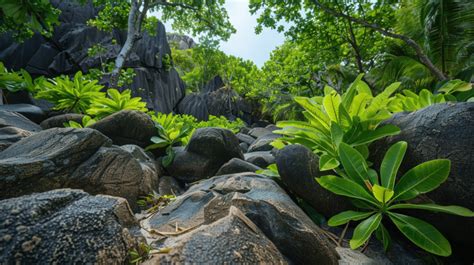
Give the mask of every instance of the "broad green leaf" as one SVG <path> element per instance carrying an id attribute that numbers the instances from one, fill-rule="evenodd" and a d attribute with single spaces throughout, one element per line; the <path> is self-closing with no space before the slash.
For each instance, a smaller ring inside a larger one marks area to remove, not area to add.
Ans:
<path id="1" fill-rule="evenodd" d="M 417 195 L 431 191 L 435 189 L 447 179 L 450 171 L 450 161 L 446 159 L 438 159 L 425 162 L 413 168 L 403 175 L 402 177 L 395 187 L 395 195 L 394 199 L 403 200 L 407 200 L 415 198 Z"/>
<path id="2" fill-rule="evenodd" d="M 355 228 L 352 239 L 350 241 L 350 246 L 352 249 L 356 249 L 361 246 L 369 239 L 371 235 L 379 226 L 381 222 L 382 217 L 383 216 L 379 213 L 373 215 L 369 218 L 363 221 Z"/>
<path id="3" fill-rule="evenodd" d="M 416 245 L 421 248 L 428 252 L 438 255 L 443 256 L 447 256 L 451 255 L 451 247 L 447 239 L 434 227 L 430 224 L 426 222 L 416 218 L 401 214 L 389 212 L 389 217 L 401 232 L 411 241 Z"/>
<path id="4" fill-rule="evenodd" d="M 390 147 L 386 153 L 382 161 L 380 168 L 380 173 L 382 186 L 392 190 L 394 189 L 395 182 L 398 170 L 404 157 L 407 147 L 407 143 L 403 141 L 400 141 Z"/>
<path id="5" fill-rule="evenodd" d="M 387 251 L 389 247 L 391 242 L 391 238 L 389 233 L 382 223 L 380 223 L 380 225 L 376 231 L 376 236 L 378 240 L 382 242 L 384 249 L 384 251 Z"/>
<path id="6" fill-rule="evenodd" d="M 382 126 L 378 127 L 374 130 L 365 131 L 352 141 L 351 144 L 356 145 L 367 144 L 379 139 L 383 138 L 387 136 L 395 135 L 400 133 L 400 129 L 397 126 L 389 124 Z"/>
<path id="7" fill-rule="evenodd" d="M 388 208 L 389 210 L 402 209 L 418 209 L 431 211 L 436 212 L 440 212 L 449 214 L 462 216 L 467 217 L 474 217 L 474 212 L 467 208 L 466 208 L 459 206 L 444 206 L 433 204 L 397 204 Z"/>
<path id="8" fill-rule="evenodd" d="M 326 113 L 332 121 L 337 122 L 339 122 L 339 106 L 341 102 L 340 96 L 337 94 L 330 95 L 326 95 L 323 100 L 323 105 Z"/>
<path id="9" fill-rule="evenodd" d="M 372 192 L 375 198 L 380 202 L 385 203 L 390 200 L 393 196 L 394 195 L 394 191 L 378 185 L 377 184 L 372 187 Z"/>
<path id="10" fill-rule="evenodd" d="M 341 127 L 336 123 L 332 122 L 331 125 L 331 138 L 332 142 L 336 149 L 337 148 L 338 148 L 343 139 L 344 133 Z"/>
<path id="11" fill-rule="evenodd" d="M 338 226 L 344 224 L 345 224 L 350 221 L 356 221 L 364 219 L 375 213 L 373 212 L 360 212 L 349 210 L 350 211 L 345 211 L 331 217 L 328 221 L 328 225 L 331 226 Z"/>
<path id="12" fill-rule="evenodd" d="M 364 158 L 359 152 L 350 146 L 342 142 L 339 147 L 339 156 L 344 169 L 350 178 L 362 186 L 365 186 L 365 181 L 368 180 L 368 176 L 366 160 Z"/>
<path id="13" fill-rule="evenodd" d="M 340 163 L 339 162 L 336 158 L 332 156 L 327 154 L 324 154 L 320 156 L 319 161 L 319 169 L 322 171 L 330 170 L 338 167 Z"/>
<path id="14" fill-rule="evenodd" d="M 350 107 L 353 101 L 353 100 L 357 93 L 357 87 L 358 87 L 360 83 L 362 78 L 363 78 L 364 74 L 359 74 L 354 81 L 349 87 L 342 97 L 342 104 L 347 110 Z"/>
<path id="15" fill-rule="evenodd" d="M 353 181 L 349 179 L 338 177 L 331 175 L 327 175 L 316 179 L 317 182 L 324 188 L 338 195 L 344 196 L 348 197 L 362 200 L 368 203 L 377 206 L 379 205 L 374 201 L 375 199 L 360 185 Z"/>

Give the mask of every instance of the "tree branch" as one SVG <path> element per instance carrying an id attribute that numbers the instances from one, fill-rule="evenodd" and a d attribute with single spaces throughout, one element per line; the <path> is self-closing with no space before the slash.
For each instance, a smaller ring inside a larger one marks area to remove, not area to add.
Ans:
<path id="1" fill-rule="evenodd" d="M 448 77 L 440 70 L 435 66 L 423 51 L 423 49 L 412 39 L 407 36 L 395 33 L 382 28 L 379 25 L 370 23 L 362 19 L 352 17 L 346 14 L 337 11 L 324 5 L 318 0 L 313 0 L 314 4 L 325 12 L 337 17 L 341 17 L 353 22 L 361 25 L 365 27 L 370 28 L 382 34 L 382 35 L 401 40 L 414 49 L 421 63 L 426 66 L 437 79 L 441 81 L 448 79 Z"/>

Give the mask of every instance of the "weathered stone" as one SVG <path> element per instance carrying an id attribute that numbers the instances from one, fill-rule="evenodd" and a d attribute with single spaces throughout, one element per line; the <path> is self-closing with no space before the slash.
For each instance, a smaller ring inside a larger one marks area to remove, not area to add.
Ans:
<path id="1" fill-rule="evenodd" d="M 248 172 L 254 172 L 261 169 L 261 168 L 243 160 L 238 158 L 233 158 L 222 166 L 218 171 L 215 176 L 237 173 Z"/>
<path id="2" fill-rule="evenodd" d="M 291 191 L 311 205 L 317 212 L 322 214 L 328 218 L 343 211 L 353 208 L 348 200 L 329 191 L 323 188 L 316 182 L 314 178 L 329 174 L 328 172 L 319 172 L 319 159 L 313 152 L 303 145 L 294 144 L 296 145 L 289 145 L 278 151 L 276 158 L 276 163 L 281 179 Z"/>
<path id="3" fill-rule="evenodd" d="M 256 128 L 252 128 L 247 134 L 255 138 L 258 138 L 264 135 L 270 134 L 273 132 L 269 129 L 260 127 L 254 127 Z"/>
<path id="4" fill-rule="evenodd" d="M 8 126 L 14 127 L 28 131 L 33 132 L 40 131 L 41 127 L 37 124 L 28 119 L 19 113 L 7 111 L 1 111 L 0 109 L 0 128 L 5 127 L 10 127 Z"/>
<path id="5" fill-rule="evenodd" d="M 32 132 L 18 128 L 9 126 L 10 127 L 6 127 L 0 128 L 0 152 L 2 151 L 14 143 L 20 140 L 33 134 Z"/>
<path id="6" fill-rule="evenodd" d="M 134 144 L 143 147 L 145 147 L 151 144 L 150 139 L 157 134 L 155 126 L 150 116 L 142 112 L 131 110 L 123 110 L 113 114 L 88 127 L 94 129 L 95 129 L 112 139 L 114 144 L 119 145 Z"/>
<path id="7" fill-rule="evenodd" d="M 163 176 L 159 178 L 158 191 L 159 195 L 173 195 L 177 196 L 183 194 L 184 190 L 180 183 L 174 178 L 170 176 Z"/>
<path id="8" fill-rule="evenodd" d="M 73 121 L 82 124 L 82 120 L 84 116 L 83 114 L 69 113 L 65 114 L 63 114 L 51 117 L 41 122 L 40 125 L 43 129 L 48 129 L 57 127 L 60 128 L 65 127 L 64 124 L 70 121 Z"/>
<path id="9" fill-rule="evenodd" d="M 164 232 L 173 232 L 176 226 L 188 228 L 209 225 L 226 218 L 232 206 L 237 208 L 251 221 L 247 225 L 255 224 L 290 262 L 298 264 L 337 264 L 337 254 L 324 234 L 285 193 L 273 180 L 253 173 L 241 173 L 241 174 L 217 176 L 194 185 L 185 193 L 177 198 L 174 202 L 146 221 L 144 225 L 149 228 Z M 204 243 L 202 248 L 206 250 Z"/>
<path id="10" fill-rule="evenodd" d="M 167 167 L 166 166 L 166 171 L 172 176 L 181 181 L 188 182 L 192 182 L 209 177 L 213 176 L 220 166 L 217 166 L 209 159 L 200 155 L 190 152 L 184 151 L 176 152 L 173 162 Z"/>
<path id="11" fill-rule="evenodd" d="M 128 207 L 127 203 L 124 199 L 107 196 L 91 196 L 84 192 L 79 190 L 62 189 L 19 197 L 0 201 L 0 229 L 2 237 L 0 241 L 0 259 L 4 264 L 123 264 L 128 260 L 130 248 L 134 246 L 136 242 L 131 236 L 127 228 L 135 226 L 136 222 Z"/>
<path id="12" fill-rule="evenodd" d="M 274 147 L 270 145 L 275 139 L 282 137 L 281 136 L 276 134 L 270 133 L 271 134 L 266 134 L 259 137 L 249 146 L 248 152 L 267 151 L 271 151 Z"/>
<path id="13" fill-rule="evenodd" d="M 255 140 L 255 138 L 247 134 L 241 133 L 237 133 L 236 136 L 239 140 L 241 142 L 248 143 L 246 144 L 251 145 Z"/>
<path id="14" fill-rule="evenodd" d="M 240 145 L 239 146 L 241 150 L 243 153 L 247 153 L 249 146 L 247 143 L 242 142 L 238 144 Z"/>
<path id="15" fill-rule="evenodd" d="M 150 260 L 144 263 L 149 265 L 154 264 L 184 264 L 188 263 L 211 264 L 287 264 L 284 257 L 275 246 L 262 232 L 257 226 L 235 207 L 231 206 L 228 211 L 228 215 L 209 224 L 203 225 L 192 231 L 176 237 L 172 237 L 166 240 L 160 247 L 172 249 L 169 253 L 156 255 Z"/>
<path id="16" fill-rule="evenodd" d="M 199 120 L 202 120 L 207 121 L 209 117 L 209 113 L 205 99 L 199 94 L 195 93 L 191 93 L 193 94 L 186 95 L 179 103 L 177 107 L 178 113 L 191 115 L 195 117 Z"/>
<path id="17" fill-rule="evenodd" d="M 385 122 L 396 125 L 401 129 L 401 134 L 385 138 L 371 145 L 371 159 L 375 164 L 374 168 L 378 168 L 387 149 L 395 143 L 402 140 L 408 143 L 406 154 L 399 171 L 402 174 L 415 166 L 433 159 L 446 158 L 451 160 L 451 170 L 448 179 L 435 190 L 427 194 L 427 200 L 443 205 L 457 205 L 466 207 L 474 210 L 474 179 L 471 174 L 474 170 L 474 103 L 470 102 L 464 103 L 450 103 L 436 104 L 412 113 L 400 113 Z M 460 246 L 466 246 L 464 252 L 469 260 L 474 260 L 474 254 L 469 246 L 474 245 L 474 222 L 466 218 L 444 214 L 407 210 L 411 214 L 416 213 L 418 217 L 429 222 L 439 229 L 451 242 L 456 242 Z"/>
<path id="18" fill-rule="evenodd" d="M 262 168 L 266 168 L 269 165 L 275 163 L 275 158 L 270 151 L 260 151 L 258 152 L 249 152 L 244 154 L 245 160 L 246 161 Z"/>
<path id="19" fill-rule="evenodd" d="M 7 105 L 0 105 L 0 111 L 6 111 L 15 112 L 20 114 L 24 116 L 30 120 L 36 123 L 40 123 L 41 122 L 47 117 L 44 111 L 40 108 L 34 105 L 28 104 L 11 104 Z"/>

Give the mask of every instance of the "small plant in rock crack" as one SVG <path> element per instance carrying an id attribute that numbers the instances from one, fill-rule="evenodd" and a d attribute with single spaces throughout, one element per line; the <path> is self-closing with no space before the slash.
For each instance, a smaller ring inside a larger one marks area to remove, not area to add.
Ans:
<path id="1" fill-rule="evenodd" d="M 130 258 L 130 264 L 134 264 L 137 265 L 143 262 L 149 258 L 150 257 L 150 253 L 152 249 L 153 248 L 149 245 L 145 243 L 141 242 L 140 244 L 139 242 L 138 248 L 134 248 L 129 252 Z"/>
<path id="2" fill-rule="evenodd" d="M 146 209 L 147 213 L 154 213 L 165 207 L 170 203 L 176 199 L 176 195 L 160 195 L 154 192 L 145 196 L 141 199 L 137 201 L 137 204 L 141 207 L 145 209 Z"/>
<path id="3" fill-rule="evenodd" d="M 344 171 L 338 171 L 340 177 L 331 175 L 321 177 L 316 179 L 321 186 L 336 194 L 352 198 L 355 205 L 365 211 L 344 211 L 330 218 L 328 222 L 329 226 L 338 226 L 353 221 L 364 220 L 356 226 L 350 244 L 351 248 L 355 249 L 365 244 L 375 230 L 378 239 L 382 241 L 385 249 L 389 247 L 390 239 L 389 233 L 382 223 L 382 219 L 388 217 L 405 236 L 416 245 L 428 252 L 442 256 L 449 256 L 451 252 L 451 246 L 447 239 L 432 225 L 419 219 L 395 212 L 402 209 L 414 209 L 425 210 L 469 217 L 473 217 L 474 213 L 469 209 L 458 206 L 442 206 L 434 204 L 415 204 L 402 202 L 413 199 L 419 195 L 434 190 L 447 179 L 450 171 L 450 161 L 446 159 L 438 159 L 425 162 L 413 168 L 407 172 L 396 182 L 397 173 L 403 159 L 407 146 L 406 142 L 401 141 L 391 146 L 385 155 L 380 167 L 380 178 L 374 170 L 368 168 L 366 161 L 362 155 L 354 148 L 344 143 L 339 146 L 339 154 Z"/>
<path id="4" fill-rule="evenodd" d="M 82 123 L 79 123 L 75 121 L 71 121 L 73 120 L 63 123 L 64 128 L 65 127 L 76 128 L 84 128 L 88 127 L 97 122 L 97 120 L 90 117 L 91 116 L 85 115 L 82 119 Z"/>

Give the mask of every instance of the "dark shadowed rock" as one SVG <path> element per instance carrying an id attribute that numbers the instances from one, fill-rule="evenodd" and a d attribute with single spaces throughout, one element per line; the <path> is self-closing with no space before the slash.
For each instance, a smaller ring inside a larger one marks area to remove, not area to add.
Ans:
<path id="1" fill-rule="evenodd" d="M 234 134 L 229 130 L 220 128 L 208 128 L 200 128 L 195 131 L 184 151 L 178 151 L 171 165 L 166 169 L 170 174 L 180 180 L 187 182 L 191 182 L 208 177 L 213 176 L 222 165 L 233 158 L 244 158 L 240 149 L 238 140 Z"/>
<path id="2" fill-rule="evenodd" d="M 276 158 L 276 163 L 281 179 L 291 191 L 311 205 L 316 211 L 328 218 L 342 211 L 352 208 L 348 200 L 329 191 L 323 188 L 313 178 L 328 174 L 319 171 L 319 158 L 305 146 L 296 144 L 294 145 L 289 145 L 278 151 Z"/>
<path id="3" fill-rule="evenodd" d="M 261 151 L 257 152 L 252 152 L 246 153 L 244 154 L 245 160 L 246 161 L 262 168 L 266 168 L 269 165 L 275 163 L 275 158 L 270 151 Z"/>
<path id="4" fill-rule="evenodd" d="M 233 158 L 222 166 L 218 171 L 216 174 L 217 176 L 222 175 L 237 173 L 248 172 L 254 172 L 261 169 L 261 168 L 243 160 L 238 158 Z"/>
<path id="5" fill-rule="evenodd" d="M 177 196 L 183 194 L 184 190 L 181 184 L 174 178 L 170 176 L 163 176 L 159 178 L 159 184 L 158 193 L 161 195 L 173 195 Z"/>
<path id="6" fill-rule="evenodd" d="M 0 260 L 5 264 L 124 264 L 129 256 L 129 249 L 135 245 L 135 241 L 131 236 L 127 228 L 134 226 L 136 222 L 124 199 L 106 196 L 92 196 L 79 190 L 62 189 L 19 197 L 0 201 L 0 229 L 2 237 L 0 241 Z"/>
<path id="7" fill-rule="evenodd" d="M 259 137 L 249 146 L 248 152 L 267 151 L 271 151 L 274 147 L 270 145 L 275 139 L 282 137 L 281 136 L 276 134 L 270 133 L 271 134 L 266 134 Z"/>
<path id="8" fill-rule="evenodd" d="M 10 104 L 8 105 L 0 105 L 0 111 L 7 111 L 16 112 L 24 116 L 30 120 L 36 123 L 40 123 L 41 122 L 47 117 L 44 111 L 40 108 L 34 105 L 28 104 Z"/>
<path id="9" fill-rule="evenodd" d="M 43 129 L 48 129 L 58 127 L 60 128 L 65 127 L 64 124 L 70 121 L 73 121 L 82 124 L 82 120 L 85 115 L 81 114 L 71 113 L 66 113 L 68 114 L 63 114 L 51 117 L 41 122 L 40 125 Z"/>
<path id="10" fill-rule="evenodd" d="M 20 140 L 33 134 L 32 132 L 15 127 L 8 126 L 10 127 L 6 127 L 0 128 L 0 152 L 2 151 L 14 143 Z"/>
<path id="11" fill-rule="evenodd" d="M 251 145 L 255 140 L 255 138 L 247 134 L 241 133 L 237 133 L 236 136 L 239 140 L 241 142 L 248 143 L 246 144 Z"/>
<path id="12" fill-rule="evenodd" d="M 473 176 L 474 168 L 474 102 L 452 103 L 436 104 L 412 113 L 400 113 L 385 122 L 398 126 L 402 130 L 399 135 L 388 137 L 371 145 L 371 159 L 377 169 L 387 149 L 393 144 L 401 140 L 408 141 L 408 147 L 405 158 L 400 168 L 401 174 L 417 165 L 432 159 L 446 158 L 451 160 L 451 171 L 447 181 L 435 190 L 427 194 L 428 199 L 442 205 L 460 205 L 474 210 L 474 180 Z M 430 222 L 447 236 L 450 241 L 459 242 L 459 245 L 470 246 L 474 245 L 474 222 L 466 218 L 442 214 L 424 212 L 418 213 L 419 217 Z M 474 254 L 468 246 L 466 250 L 471 260 L 474 260 Z"/>
<path id="13" fill-rule="evenodd" d="M 153 121 L 147 113 L 131 110 L 122 110 L 122 111 L 112 114 L 90 126 L 88 128 L 96 129 L 111 139 L 115 145 L 119 145 L 134 144 L 142 147 L 146 147 L 151 143 L 149 139 L 157 134 Z"/>
<path id="14" fill-rule="evenodd" d="M 41 127 L 24 116 L 18 113 L 14 112 L 6 111 L 1 111 L 0 109 L 0 128 L 7 127 L 14 127 L 28 131 L 33 132 L 40 131 Z"/>
<path id="15" fill-rule="evenodd" d="M 272 242 L 264 235 L 260 229 L 239 210 L 231 205 L 228 215 L 209 224 L 203 225 L 196 229 L 188 233 L 175 237 L 171 237 L 159 246 L 172 249 L 169 253 L 157 255 L 150 260 L 144 263 L 149 265 L 154 264 L 183 264 L 187 263 L 210 264 L 287 264 L 285 258 L 278 250 Z"/>
<path id="16" fill-rule="evenodd" d="M 209 117 L 209 113 L 205 99 L 199 94 L 193 93 L 192 94 L 186 95 L 179 103 L 177 107 L 177 112 L 181 114 L 187 114 L 191 115 L 195 117 L 199 120 L 203 120 L 207 121 Z"/>
<path id="17" fill-rule="evenodd" d="M 240 148 L 243 153 L 246 153 L 248 151 L 249 145 L 247 143 L 241 142 L 239 145 Z"/>
<path id="18" fill-rule="evenodd" d="M 243 173 L 231 175 L 217 176 L 194 185 L 185 193 L 177 198 L 174 202 L 146 221 L 144 226 L 164 232 L 173 232 L 177 223 L 181 227 L 197 227 L 213 233 L 206 227 L 218 227 L 213 225 L 227 219 L 232 207 L 238 208 L 250 221 L 244 222 L 249 228 L 255 226 L 259 229 L 252 229 L 256 234 L 260 230 L 278 249 L 291 262 L 297 264 L 337 264 L 338 256 L 328 240 L 322 232 L 286 194 L 273 180 L 253 173 Z M 240 246 L 242 242 L 238 241 L 226 246 L 234 248 Z M 204 251 L 213 251 L 213 248 L 209 249 L 202 243 Z"/>

